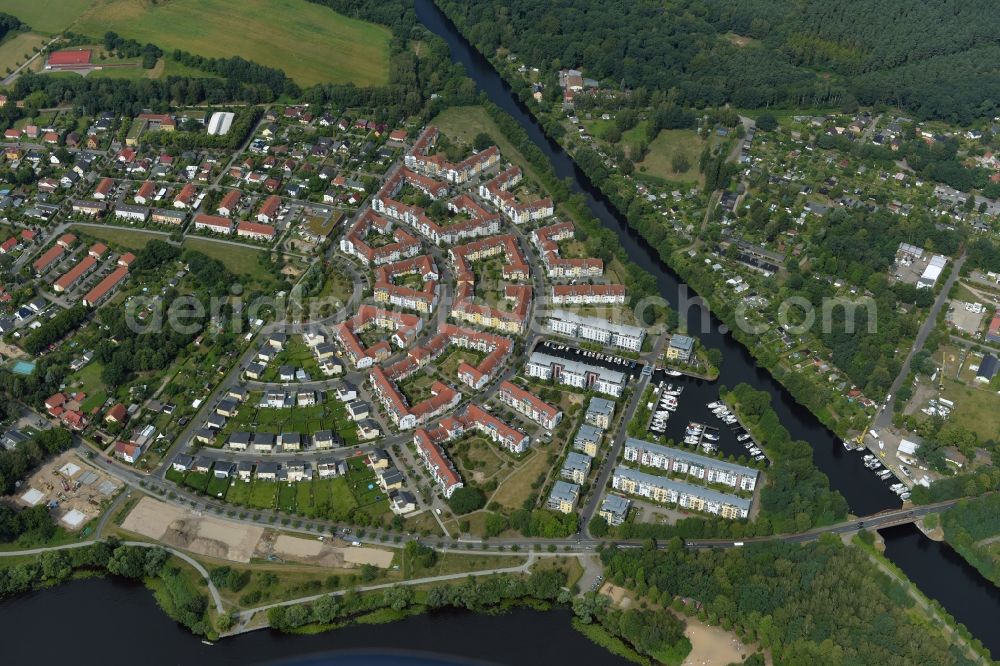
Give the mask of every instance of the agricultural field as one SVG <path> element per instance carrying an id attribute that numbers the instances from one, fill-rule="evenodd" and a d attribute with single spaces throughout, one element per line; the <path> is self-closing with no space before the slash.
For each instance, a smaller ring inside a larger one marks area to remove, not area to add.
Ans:
<path id="1" fill-rule="evenodd" d="M 73 32 L 100 37 L 109 30 L 142 43 L 151 42 L 168 52 L 176 48 L 207 57 L 238 56 L 268 66 L 281 69 L 301 86 L 323 83 L 353 83 L 360 86 L 385 84 L 388 80 L 389 41 L 391 34 L 388 28 L 340 15 L 325 7 L 300 0 L 245 0 L 236 4 L 225 0 L 173 0 L 169 2 L 153 3 L 146 0 L 92 0 L 88 2 L 53 3 L 72 5 L 79 17 L 72 25 Z M 66 16 L 74 13 L 67 9 L 60 12 Z"/>
<path id="2" fill-rule="evenodd" d="M 2 11 L 17 17 L 36 31 L 44 33 L 58 33 L 70 26 L 80 15 L 94 4 L 94 0 L 4 0 L 2 4 Z"/>

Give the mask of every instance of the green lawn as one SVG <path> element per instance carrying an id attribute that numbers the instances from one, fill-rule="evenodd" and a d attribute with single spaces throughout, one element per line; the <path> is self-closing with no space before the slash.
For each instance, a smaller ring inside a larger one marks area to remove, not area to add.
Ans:
<path id="1" fill-rule="evenodd" d="M 35 30 L 47 33 L 55 33 L 64 30 L 83 12 L 94 4 L 94 0 L 3 0 L 0 10 L 4 12 L 15 16 Z"/>
<path id="2" fill-rule="evenodd" d="M 649 151 L 645 159 L 637 165 L 638 172 L 673 181 L 701 182 L 701 176 L 698 171 L 698 163 L 704 145 L 704 141 L 695 130 L 675 129 L 676 130 L 662 130 L 658 136 L 649 144 Z M 679 154 L 686 156 L 689 165 L 687 169 L 679 172 L 674 171 L 672 163 L 674 156 Z"/>
<path id="3" fill-rule="evenodd" d="M 278 493 L 278 483 L 267 481 L 259 481 L 255 480 L 250 495 L 248 505 L 254 508 L 265 509 L 271 509 L 275 507 Z"/>
<path id="4" fill-rule="evenodd" d="M 313 483 L 305 482 L 301 482 L 294 485 L 296 493 L 295 500 L 295 504 L 299 512 L 309 517 L 315 517 L 315 509 L 313 505 Z"/>
<path id="5" fill-rule="evenodd" d="M 200 238 L 189 237 L 184 240 L 183 247 L 195 250 L 220 261 L 230 271 L 236 275 L 263 284 L 269 284 L 275 281 L 275 276 L 266 270 L 260 263 L 261 250 L 246 246 L 241 246 Z"/>
<path id="6" fill-rule="evenodd" d="M 326 82 L 362 85 L 382 85 L 388 82 L 389 41 L 392 34 L 388 28 L 340 15 L 325 7 L 300 0 L 174 0 L 152 4 L 145 0 L 93 0 L 89 3 L 68 2 L 64 4 L 82 5 L 93 4 L 72 27 L 74 32 L 101 37 L 108 29 L 143 43 L 152 42 L 166 50 L 180 49 L 210 57 L 240 56 L 246 59 L 283 70 L 299 84 L 305 86 Z"/>
<path id="7" fill-rule="evenodd" d="M 1000 429 L 1000 395 L 988 388 L 973 388 L 951 379 L 945 379 L 943 396 L 956 403 L 949 420 L 955 425 L 964 427 L 976 433 L 981 441 L 995 438 Z"/>
<path id="8" fill-rule="evenodd" d="M 127 250 L 135 250 L 142 249 L 152 239 L 166 240 L 169 236 L 161 234 L 112 226 L 85 226 L 73 225 L 72 230 L 77 233 L 95 239 L 110 243 L 112 246 Z"/>
<path id="9" fill-rule="evenodd" d="M 288 512 L 294 512 L 296 505 L 296 484 L 290 484 L 287 482 L 278 482 L 278 500 L 277 509 Z"/>
<path id="10" fill-rule="evenodd" d="M 252 482 L 236 480 L 230 487 L 226 497 L 226 502 L 243 506 L 248 506 L 252 487 Z"/>
<path id="11" fill-rule="evenodd" d="M 487 133 L 496 143 L 505 159 L 521 167 L 527 179 L 539 180 L 530 164 L 506 137 L 483 107 L 477 106 L 460 106 L 449 108 L 442 112 L 429 123 L 438 127 L 448 138 L 471 146 L 475 136 L 481 132 Z"/>
<path id="12" fill-rule="evenodd" d="M 226 496 L 230 481 L 228 478 L 218 478 L 213 475 L 207 487 L 207 492 L 210 496 L 218 498 L 220 496 L 224 498 Z"/>
<path id="13" fill-rule="evenodd" d="M 190 487 L 201 492 L 206 492 L 212 476 L 210 472 L 196 472 L 192 471 L 187 474 L 184 483 Z"/>

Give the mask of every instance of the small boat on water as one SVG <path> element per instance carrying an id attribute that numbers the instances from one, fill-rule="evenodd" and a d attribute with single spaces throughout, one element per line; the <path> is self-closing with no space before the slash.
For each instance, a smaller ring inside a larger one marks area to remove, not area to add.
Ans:
<path id="1" fill-rule="evenodd" d="M 682 373 L 676 370 L 666 370 L 665 373 L 667 376 L 674 377 L 678 377 L 682 376 Z"/>
<path id="2" fill-rule="evenodd" d="M 744 433 L 737 436 L 737 441 L 742 442 L 747 440 L 751 437 L 748 433 Z"/>
<path id="3" fill-rule="evenodd" d="M 705 433 L 704 438 L 710 441 L 718 441 L 719 438 L 718 435 L 709 433 Z"/>
<path id="4" fill-rule="evenodd" d="M 707 404 L 707 407 L 714 410 L 720 407 L 724 406 L 721 402 L 715 401 L 717 402 L 711 402 Z"/>

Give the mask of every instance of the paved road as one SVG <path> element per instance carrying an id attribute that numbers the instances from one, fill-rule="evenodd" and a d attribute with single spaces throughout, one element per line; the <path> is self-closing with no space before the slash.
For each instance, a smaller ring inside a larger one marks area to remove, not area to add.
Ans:
<path id="1" fill-rule="evenodd" d="M 877 429 L 885 428 L 891 425 L 893 413 L 891 396 L 897 395 L 903 383 L 909 376 L 911 364 L 914 355 L 922 349 L 927 339 L 936 326 L 939 314 L 947 301 L 952 287 L 958 279 L 962 267 L 967 259 L 964 252 L 955 262 L 949 276 L 931 308 L 929 314 L 921 327 L 907 356 L 889 390 L 889 397 L 875 416 L 872 426 Z"/>
<path id="2" fill-rule="evenodd" d="M 645 375 L 641 374 L 633 389 L 633 393 L 622 417 L 609 452 L 604 458 L 599 474 L 592 487 L 591 496 L 581 512 L 582 532 L 589 537 L 589 523 L 597 511 L 606 486 L 616 464 L 617 459 L 628 436 L 627 431 L 628 425 L 632 420 L 642 400 L 643 395 L 651 379 L 651 375 Z M 662 333 L 653 344 L 652 351 L 640 357 L 645 363 L 655 370 L 655 363 L 666 337 L 666 333 Z"/>

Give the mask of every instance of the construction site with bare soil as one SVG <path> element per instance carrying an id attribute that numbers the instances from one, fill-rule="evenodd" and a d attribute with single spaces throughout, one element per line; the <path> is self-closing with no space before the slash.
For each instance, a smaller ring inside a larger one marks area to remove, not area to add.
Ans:
<path id="1" fill-rule="evenodd" d="M 301 537 L 282 533 L 276 530 L 211 516 L 160 501 L 150 497 L 143 497 L 130 512 L 121 525 L 122 529 L 157 541 L 169 546 L 207 557 L 241 563 L 263 560 L 275 562 L 288 562 L 332 568 L 349 569 L 367 564 L 382 568 L 390 568 L 394 553 L 390 550 L 372 547 L 354 546 L 339 540 Z"/>
<path id="2" fill-rule="evenodd" d="M 122 487 L 122 482 L 83 460 L 74 451 L 67 451 L 39 467 L 19 488 L 11 500 L 24 507 L 46 505 L 59 525 L 70 531 L 80 530 L 90 522 L 98 517 Z"/>

